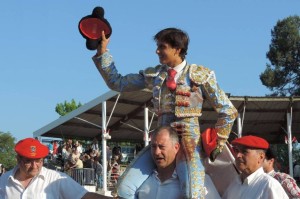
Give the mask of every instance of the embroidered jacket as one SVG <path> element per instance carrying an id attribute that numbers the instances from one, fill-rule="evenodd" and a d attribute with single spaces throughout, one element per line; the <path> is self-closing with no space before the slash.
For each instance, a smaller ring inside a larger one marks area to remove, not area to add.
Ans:
<path id="1" fill-rule="evenodd" d="M 218 137 L 218 147 L 222 148 L 227 140 L 232 127 L 233 123 L 237 116 L 237 111 L 228 98 L 223 90 L 220 89 L 217 83 L 214 72 L 209 69 L 202 66 L 198 66 L 194 64 L 186 66 L 182 75 L 177 82 L 177 86 L 175 94 L 175 102 L 168 102 L 164 101 L 166 97 L 162 91 L 162 87 L 167 75 L 167 65 L 159 65 L 142 70 L 137 74 L 130 74 L 123 76 L 119 74 L 115 66 L 111 55 L 107 52 L 99 57 L 93 57 L 96 66 L 106 82 L 109 88 L 116 91 L 121 92 L 135 91 L 147 88 L 153 91 L 153 102 L 154 110 L 160 118 L 164 113 L 173 113 L 177 118 L 186 117 L 200 117 L 202 113 L 203 98 L 207 100 L 219 115 L 215 127 L 217 129 Z"/>

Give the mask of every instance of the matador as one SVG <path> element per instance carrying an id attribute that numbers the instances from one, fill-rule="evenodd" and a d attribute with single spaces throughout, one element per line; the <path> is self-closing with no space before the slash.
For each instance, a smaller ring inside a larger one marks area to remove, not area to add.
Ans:
<path id="1" fill-rule="evenodd" d="M 231 131 L 232 126 L 237 116 L 237 111 L 222 89 L 218 85 L 214 72 L 206 67 L 194 64 L 189 64 L 185 58 L 187 52 L 189 40 L 188 34 L 178 28 L 167 28 L 160 31 L 154 36 L 157 46 L 156 52 L 161 63 L 155 67 L 150 67 L 133 74 L 121 75 L 117 70 L 111 54 L 108 52 L 107 47 L 109 40 L 102 33 L 102 41 L 97 50 L 97 54 L 93 58 L 94 63 L 110 89 L 120 92 L 128 92 L 135 91 L 147 88 L 153 91 L 153 105 L 155 113 L 158 115 L 158 126 L 170 125 L 176 129 L 181 138 L 182 151 L 181 155 L 177 156 L 176 165 L 176 171 L 178 175 L 181 188 L 186 198 L 204 198 L 205 193 L 204 182 L 205 173 L 202 161 L 204 155 L 201 142 L 199 118 L 202 114 L 202 108 L 204 100 L 207 100 L 217 113 L 217 121 L 215 125 L 217 133 L 217 145 L 210 154 L 210 157 L 213 161 L 221 151 L 227 140 Z M 120 198 L 135 198 L 135 192 L 148 177 L 155 166 L 151 156 L 149 147 L 145 147 L 128 167 L 119 180 L 116 192 Z M 175 70 L 176 74 L 172 80 L 176 82 L 172 89 L 168 86 L 170 78 L 168 75 L 169 68 Z"/>

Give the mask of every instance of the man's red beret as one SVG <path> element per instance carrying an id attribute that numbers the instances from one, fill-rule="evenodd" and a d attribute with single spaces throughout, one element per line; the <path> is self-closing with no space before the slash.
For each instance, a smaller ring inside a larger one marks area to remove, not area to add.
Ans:
<path id="1" fill-rule="evenodd" d="M 248 136 L 244 136 L 240 138 L 233 140 L 231 144 L 234 145 L 240 145 L 245 146 L 251 148 L 263 149 L 267 149 L 269 148 L 269 144 L 265 139 L 255 136 L 250 135 Z"/>
<path id="2" fill-rule="evenodd" d="M 27 138 L 22 140 L 21 140 L 16 144 L 15 149 L 16 153 L 21 156 L 32 159 L 43 158 L 47 156 L 49 152 L 49 151 L 48 147 L 44 145 L 37 140 L 32 138 Z"/>

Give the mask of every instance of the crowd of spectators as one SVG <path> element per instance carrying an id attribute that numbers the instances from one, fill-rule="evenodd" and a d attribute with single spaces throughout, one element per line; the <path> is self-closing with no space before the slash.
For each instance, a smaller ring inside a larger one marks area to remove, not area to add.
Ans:
<path id="1" fill-rule="evenodd" d="M 76 141 L 69 139 L 64 142 L 52 141 L 48 145 L 50 153 L 48 157 L 53 162 L 59 166 L 61 171 L 71 175 L 72 169 L 77 169 L 90 168 L 94 169 L 95 177 L 95 181 L 100 189 L 102 188 L 103 182 L 103 168 L 102 164 L 101 151 L 98 142 L 95 137 L 92 142 L 92 143 L 82 146 L 81 142 L 77 140 Z M 122 156 L 121 147 L 117 146 L 113 147 L 112 151 L 108 145 L 107 147 L 107 167 L 108 179 L 110 184 L 116 184 L 119 176 L 120 176 L 120 167 Z"/>

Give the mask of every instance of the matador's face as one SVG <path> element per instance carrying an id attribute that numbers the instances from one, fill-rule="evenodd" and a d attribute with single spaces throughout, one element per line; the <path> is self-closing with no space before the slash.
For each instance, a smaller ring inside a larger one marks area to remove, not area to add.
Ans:
<path id="1" fill-rule="evenodd" d="M 180 56 L 179 53 L 180 53 L 180 49 L 178 49 L 171 47 L 172 46 L 165 42 L 162 42 L 158 41 L 157 43 L 157 47 L 156 52 L 159 58 L 160 63 L 163 64 L 167 65 L 172 68 L 178 65 L 183 61 Z"/>

